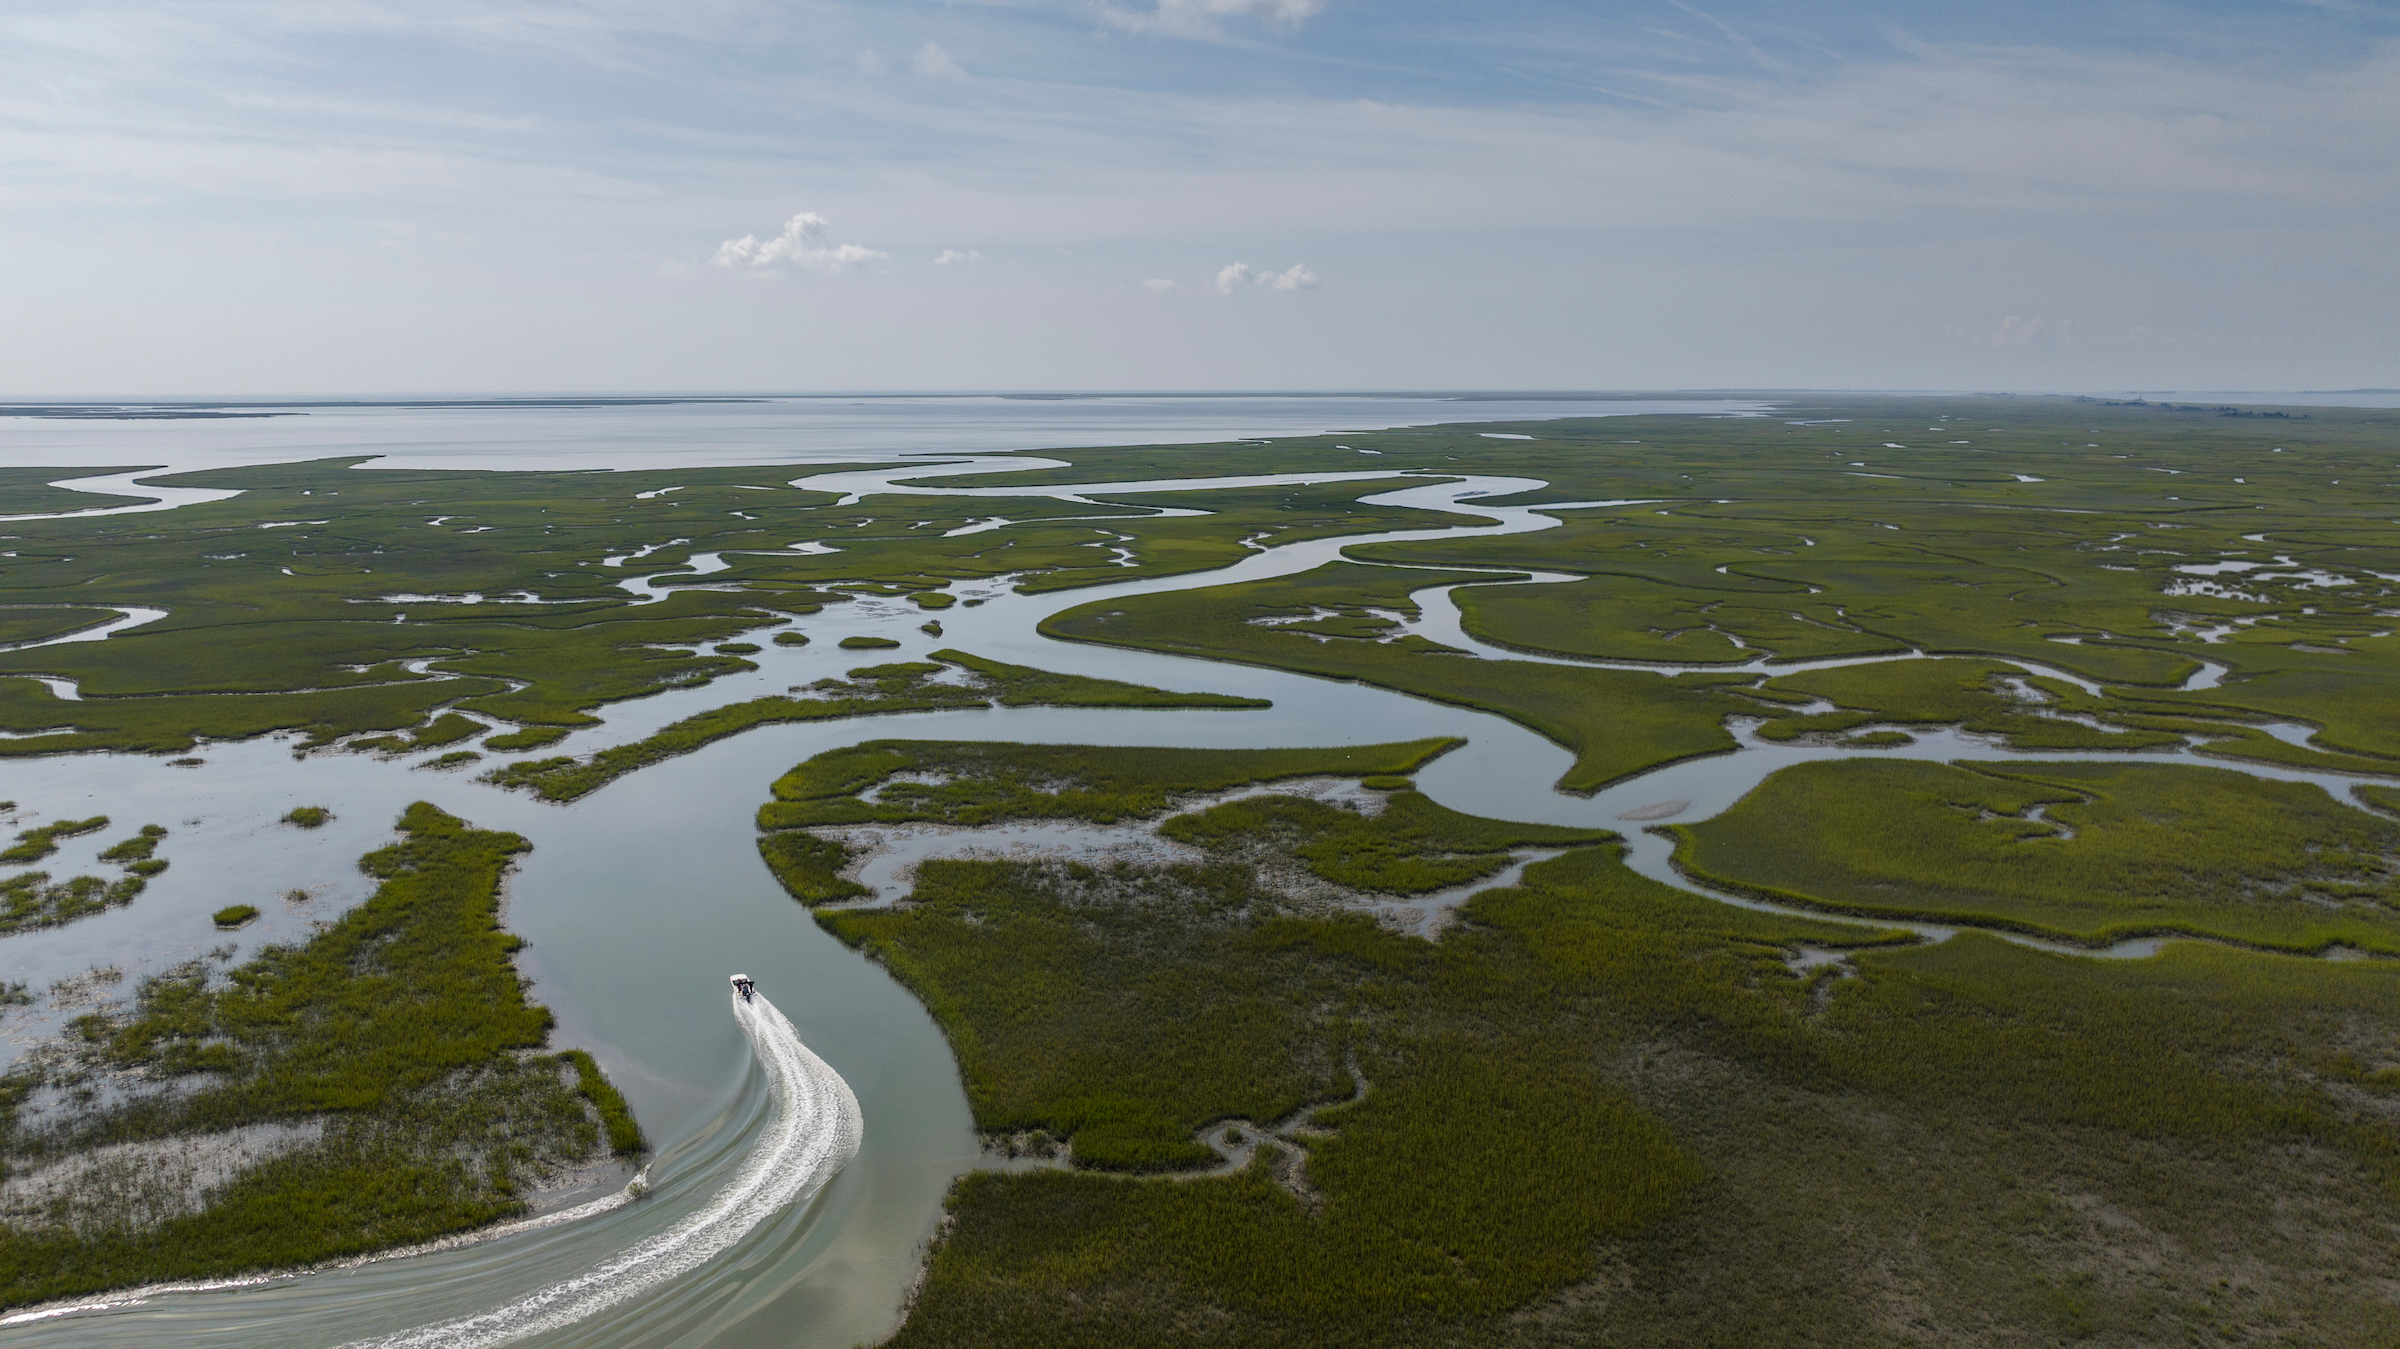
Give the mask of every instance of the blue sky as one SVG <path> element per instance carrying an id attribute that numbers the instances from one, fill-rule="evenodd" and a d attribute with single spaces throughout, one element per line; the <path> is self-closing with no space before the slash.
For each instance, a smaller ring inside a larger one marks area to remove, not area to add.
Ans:
<path id="1" fill-rule="evenodd" d="M 0 394 L 673 389 L 1688 387 L 2323 388 L 2400 384 L 2400 9 L 2363 0 L 2229 4 L 1409 4 L 1346 0 L 987 0 L 983 3 L 564 0 L 14 0 L 0 38 Z"/>

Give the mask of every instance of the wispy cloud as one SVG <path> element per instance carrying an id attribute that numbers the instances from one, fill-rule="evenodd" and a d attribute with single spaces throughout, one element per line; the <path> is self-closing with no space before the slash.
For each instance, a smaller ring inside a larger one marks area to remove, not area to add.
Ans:
<path id="1" fill-rule="evenodd" d="M 781 234 L 763 241 L 749 234 L 721 244 L 713 260 L 718 267 L 745 269 L 762 274 L 779 275 L 787 266 L 823 273 L 838 272 L 890 256 L 886 253 L 850 243 L 834 245 L 827 242 L 829 220 L 816 212 L 802 212 L 788 219 Z"/>
<path id="2" fill-rule="evenodd" d="M 911 68 L 918 77 L 956 81 L 963 81 L 968 78 L 967 73 L 955 60 L 948 51 L 936 43 L 929 41 L 922 46 L 912 59 Z"/>
<path id="3" fill-rule="evenodd" d="M 1171 279 L 1159 278 L 1153 278 L 1143 281 L 1142 286 L 1146 292 L 1154 294 L 1168 294 L 1175 293 L 1179 288 L 1177 282 Z"/>
<path id="4" fill-rule="evenodd" d="M 1158 33 L 1170 36 L 1206 39 L 1221 36 L 1220 21 L 1229 18 L 1254 18 L 1276 27 L 1290 27 L 1322 11 L 1325 0 L 1155 0 L 1153 10 L 1125 9 L 1103 4 L 1100 11 L 1103 21 L 1124 31 Z"/>
<path id="5" fill-rule="evenodd" d="M 1785 63 L 1770 56 L 1758 47 L 1750 38 L 1715 16 L 1699 9 L 1683 0 L 1668 0 L 1677 8 L 1710 25 L 1762 67 L 1779 71 L 1790 69 Z"/>
<path id="6" fill-rule="evenodd" d="M 952 249 L 944 249 L 934 260 L 935 265 L 950 265 L 980 261 L 982 256 L 979 251 L 973 250 L 963 251 Z"/>
<path id="7" fill-rule="evenodd" d="M 1243 285 L 1261 286 L 1276 292 L 1289 292 L 1318 288 L 1320 277 L 1303 265 L 1296 263 L 1281 272 L 1256 270 L 1237 260 L 1220 269 L 1215 278 L 1216 287 L 1221 294 L 1230 295 Z"/>
<path id="8" fill-rule="evenodd" d="M 854 58 L 856 68 L 861 74 L 869 76 L 880 76 L 887 73 L 888 66 L 881 56 L 871 49 L 863 50 Z"/>

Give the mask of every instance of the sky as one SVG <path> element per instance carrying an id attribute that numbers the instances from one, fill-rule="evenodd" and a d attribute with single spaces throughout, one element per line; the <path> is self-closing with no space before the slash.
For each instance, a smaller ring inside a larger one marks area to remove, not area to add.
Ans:
<path id="1" fill-rule="evenodd" d="M 2290 390 L 2400 385 L 2400 0 L 1599 2 L 1347 0 L 11 0 L 0 17 L 0 397 L 557 391 L 1864 388 Z"/>

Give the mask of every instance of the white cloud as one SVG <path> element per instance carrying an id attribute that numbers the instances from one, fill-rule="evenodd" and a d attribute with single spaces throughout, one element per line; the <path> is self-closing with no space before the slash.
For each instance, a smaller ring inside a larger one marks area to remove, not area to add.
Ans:
<path id="1" fill-rule="evenodd" d="M 975 250 L 963 251 L 951 249 L 945 249 L 934 259 L 935 265 L 950 265 L 960 263 L 981 261 L 981 253 Z"/>
<path id="2" fill-rule="evenodd" d="M 1172 36 L 1207 39 L 1219 36 L 1218 20 L 1230 17 L 1256 18 L 1276 27 L 1290 27 L 1322 10 L 1325 0 L 1155 0 L 1155 9 L 1148 11 L 1122 9 L 1104 4 L 1099 11 L 1104 22 L 1125 31 L 1162 33 Z"/>
<path id="3" fill-rule="evenodd" d="M 1318 288 L 1319 276 L 1301 264 L 1296 263 L 1283 272 L 1269 277 L 1261 277 L 1262 281 L 1275 291 L 1286 292 Z"/>
<path id="4" fill-rule="evenodd" d="M 1178 291 L 1178 284 L 1171 279 L 1153 278 L 1145 280 L 1142 284 L 1145 291 L 1154 294 L 1169 294 Z"/>
<path id="5" fill-rule="evenodd" d="M 937 44 L 929 41 L 912 58 L 912 69 L 919 77 L 960 81 L 967 79 L 967 74 L 947 51 Z"/>
<path id="6" fill-rule="evenodd" d="M 1320 277 L 1304 265 L 1296 263 L 1282 272 L 1256 270 L 1238 261 L 1223 267 L 1216 275 L 1215 284 L 1221 294 L 1231 295 L 1237 287 L 1247 284 L 1266 287 L 1276 292 L 1289 292 L 1318 288 Z"/>
<path id="7" fill-rule="evenodd" d="M 802 212 L 788 219 L 781 235 L 762 241 L 751 235 L 722 243 L 713 260 L 718 267 L 747 268 L 763 274 L 778 275 L 786 265 L 826 273 L 838 272 L 875 260 L 884 259 L 890 255 L 855 244 L 830 245 L 827 241 L 828 220 L 816 212 Z"/>
<path id="8" fill-rule="evenodd" d="M 860 51 L 855 59 L 856 67 L 860 74 L 870 76 L 879 76 L 887 73 L 888 67 L 884 60 L 872 49 Z"/>

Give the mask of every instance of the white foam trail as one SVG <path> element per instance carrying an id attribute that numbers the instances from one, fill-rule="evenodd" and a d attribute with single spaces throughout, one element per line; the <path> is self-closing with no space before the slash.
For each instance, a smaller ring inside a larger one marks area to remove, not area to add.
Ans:
<path id="1" fill-rule="evenodd" d="M 847 1083 L 803 1044 L 789 1021 L 762 996 L 746 1002 L 735 996 L 732 1008 L 769 1078 L 774 1110 L 767 1127 L 735 1177 L 703 1207 L 665 1232 L 645 1239 L 584 1275 L 547 1287 L 499 1309 L 356 1344 L 396 1348 L 479 1349 L 562 1328 L 686 1274 L 734 1245 L 765 1220 L 795 1203 L 805 1202 L 857 1153 L 864 1127 L 859 1107 Z"/>

